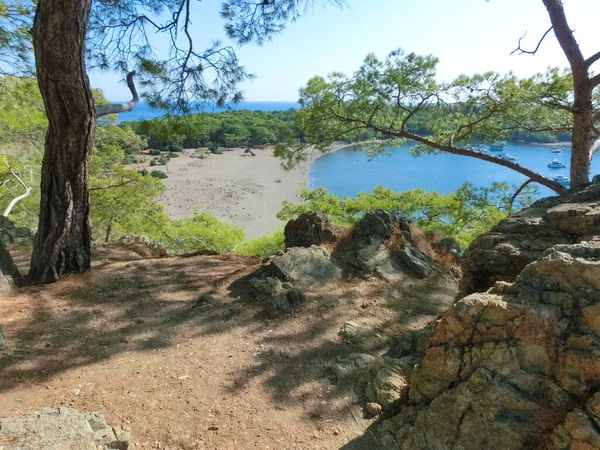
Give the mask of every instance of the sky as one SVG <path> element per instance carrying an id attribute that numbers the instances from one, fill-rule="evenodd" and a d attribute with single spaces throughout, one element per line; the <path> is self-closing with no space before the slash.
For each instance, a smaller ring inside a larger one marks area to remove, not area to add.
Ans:
<path id="1" fill-rule="evenodd" d="M 519 76 L 525 77 L 544 70 L 549 66 L 567 67 L 567 61 L 553 34 L 549 34 L 536 55 L 509 55 L 517 46 L 518 39 L 526 33 L 522 46 L 526 48 L 535 48 L 539 39 L 550 26 L 549 18 L 541 0 L 346 0 L 348 7 L 340 9 L 330 5 L 324 7 L 316 6 L 297 21 L 289 24 L 285 31 L 261 47 L 251 44 L 241 47 L 228 41 L 223 30 L 224 22 L 219 16 L 221 2 L 217 0 L 193 1 L 193 37 L 196 45 L 207 45 L 215 38 L 231 44 L 247 71 L 256 75 L 256 79 L 242 84 L 245 101 L 297 101 L 299 88 L 315 75 L 325 76 L 334 71 L 350 74 L 354 72 L 368 53 L 374 53 L 381 58 L 400 46 L 407 52 L 435 55 L 439 58 L 438 75 L 439 81 L 448 81 L 460 74 L 470 74 L 492 70 L 504 73 L 512 70 Z M 600 50 L 597 23 L 600 12 L 600 0 L 563 0 L 568 19 L 585 57 Z M 127 100 L 130 95 L 123 81 L 124 74 L 90 72 L 92 87 L 100 88 L 111 102 Z M 156 36 L 157 46 L 166 43 L 166 36 Z M 600 72 L 600 61 L 596 70 Z"/>

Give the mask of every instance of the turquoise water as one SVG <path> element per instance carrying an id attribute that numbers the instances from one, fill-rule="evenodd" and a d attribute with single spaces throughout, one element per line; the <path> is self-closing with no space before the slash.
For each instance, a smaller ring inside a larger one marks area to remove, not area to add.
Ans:
<path id="1" fill-rule="evenodd" d="M 442 194 L 453 192 L 464 183 L 468 181 L 479 187 L 488 187 L 494 182 L 506 182 L 512 185 L 518 185 L 525 181 L 526 177 L 510 169 L 474 158 L 444 153 L 414 157 L 408 153 L 413 143 L 407 143 L 392 150 L 391 156 L 381 155 L 369 160 L 367 156 L 359 150 L 346 149 L 324 155 L 313 162 L 309 177 L 309 187 L 314 188 L 322 185 L 334 194 L 355 197 L 360 190 L 370 192 L 377 184 L 398 191 L 420 188 L 427 190 L 435 190 Z M 510 143 L 505 146 L 504 151 L 516 156 L 518 163 L 550 177 L 561 174 L 569 177 L 570 151 L 566 146 L 561 154 L 551 153 L 552 147 L 540 145 Z M 553 159 L 557 159 L 568 164 L 565 169 L 551 169 L 546 166 Z M 555 195 L 550 189 L 536 184 L 539 191 L 537 198 Z M 600 158 L 596 157 L 592 162 L 591 174 L 600 174 Z"/>
<path id="2" fill-rule="evenodd" d="M 232 104 L 225 108 L 220 108 L 215 105 L 207 105 L 202 108 L 202 111 L 211 112 L 220 112 L 228 109 L 233 110 L 271 111 L 278 111 L 299 108 L 299 104 L 295 102 L 270 102 L 248 101 L 244 101 L 237 104 Z M 131 121 L 135 120 L 159 118 L 165 115 L 164 111 L 153 109 L 146 103 L 140 102 L 132 111 L 119 114 L 118 121 Z"/>

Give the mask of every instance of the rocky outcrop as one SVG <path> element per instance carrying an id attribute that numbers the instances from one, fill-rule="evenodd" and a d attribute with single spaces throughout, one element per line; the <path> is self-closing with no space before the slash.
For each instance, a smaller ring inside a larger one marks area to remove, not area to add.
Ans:
<path id="1" fill-rule="evenodd" d="M 415 247 L 409 222 L 405 219 L 392 212 L 383 210 L 375 210 L 367 213 L 364 217 L 356 226 L 350 240 L 343 246 L 335 250 L 333 255 L 336 262 L 343 270 L 346 278 L 370 276 L 374 274 L 391 281 L 406 275 L 424 278 L 432 274 L 436 270 L 433 260 Z"/>
<path id="2" fill-rule="evenodd" d="M 516 278 L 514 284 L 500 283 L 489 292 L 472 294 L 458 301 L 433 327 L 423 358 L 410 372 L 408 395 L 401 412 L 381 425 L 382 441 L 389 449 L 479 449 L 483 448 L 514 449 L 536 449 L 543 442 L 550 449 L 600 449 L 600 306 L 600 239 L 571 245 L 557 245 L 543 252 L 538 259 L 526 266 Z M 396 352 L 401 356 L 417 346 L 415 337 L 396 342 Z"/>
<path id="3" fill-rule="evenodd" d="M 541 257 L 544 251 L 558 244 L 571 244 L 587 240 L 594 236 L 600 235 L 600 182 L 596 182 L 577 190 L 572 190 L 561 196 L 547 198 L 537 201 L 529 208 L 515 214 L 497 224 L 492 230 L 475 240 L 466 251 L 462 261 L 463 275 L 461 290 L 464 294 L 486 291 L 498 281 L 513 281 L 526 265 Z"/>
<path id="4" fill-rule="evenodd" d="M 321 247 L 313 246 L 309 247 L 296 247 L 287 249 L 283 254 L 273 258 L 270 265 L 270 271 L 273 276 L 285 282 L 289 282 L 301 286 L 305 286 L 324 282 L 341 276 L 341 271 L 331 260 L 329 252 Z"/>
<path id="5" fill-rule="evenodd" d="M 321 246 L 327 244 L 332 244 L 338 241 L 345 231 L 345 227 L 333 224 L 326 214 L 314 212 L 309 212 L 299 216 L 297 219 L 289 221 L 284 228 L 285 244 L 286 248 L 299 247 Z"/>
<path id="6" fill-rule="evenodd" d="M 34 449 L 39 450 L 71 449 L 84 450 L 95 450 L 99 448 L 107 450 L 126 450 L 129 446 L 130 432 L 122 428 L 115 428 L 108 426 L 102 413 L 81 414 L 72 408 L 44 408 L 39 411 L 8 418 L 0 418 L 0 447 L 4 450 Z"/>
<path id="7" fill-rule="evenodd" d="M 5 246 L 7 247 L 12 244 L 33 244 L 33 235 L 30 229 L 26 227 L 16 227 L 12 221 L 6 217 L 0 215 L 0 239 Z"/>
<path id="8" fill-rule="evenodd" d="M 288 223 L 285 230 L 286 250 L 272 258 L 267 265 L 258 270 L 250 280 L 255 296 L 266 301 L 270 315 L 275 316 L 291 313 L 304 299 L 301 289 L 311 285 L 322 283 L 340 278 L 368 278 L 375 276 L 391 281 L 408 276 L 424 278 L 432 274 L 436 269 L 435 261 L 415 247 L 409 221 L 389 211 L 376 210 L 366 214 L 353 230 L 335 225 L 323 214 L 307 213 Z"/>

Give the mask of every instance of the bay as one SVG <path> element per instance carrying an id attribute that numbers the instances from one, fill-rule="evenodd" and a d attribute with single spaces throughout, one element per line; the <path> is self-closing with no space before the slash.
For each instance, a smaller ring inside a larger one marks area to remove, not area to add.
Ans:
<path id="1" fill-rule="evenodd" d="M 279 111 L 291 109 L 299 109 L 300 105 L 296 102 L 290 102 L 278 101 L 274 102 L 256 101 L 243 101 L 236 104 L 231 104 L 226 107 L 218 107 L 214 104 L 204 105 L 200 110 L 206 112 L 221 112 L 229 110 L 273 111 Z M 136 105 L 133 111 L 122 113 L 118 115 L 118 122 L 141 120 L 148 120 L 165 116 L 164 111 L 151 108 L 147 103 L 141 102 Z"/>
<path id="2" fill-rule="evenodd" d="M 361 191 L 369 192 L 378 185 L 400 192 L 412 189 L 421 188 L 427 191 L 435 190 L 441 194 L 445 194 L 456 191 L 463 183 L 469 182 L 478 187 L 490 187 L 493 182 L 504 182 L 516 186 L 524 182 L 526 177 L 508 168 L 470 157 L 443 153 L 414 157 L 408 152 L 415 143 L 407 141 L 404 145 L 391 149 L 391 155 L 379 155 L 370 160 L 359 148 L 355 147 L 340 150 L 320 156 L 312 163 L 309 175 L 309 188 L 323 186 L 330 192 L 342 196 L 354 197 Z M 562 155 L 550 152 L 556 146 L 508 143 L 503 151 L 517 157 L 516 162 L 549 177 L 560 175 L 569 176 L 570 147 L 562 146 Z M 546 166 L 553 158 L 567 163 L 567 167 L 562 169 L 551 169 Z M 553 195 L 553 191 L 536 183 L 538 190 L 536 199 Z M 592 162 L 591 175 L 600 173 L 600 157 L 596 157 Z"/>

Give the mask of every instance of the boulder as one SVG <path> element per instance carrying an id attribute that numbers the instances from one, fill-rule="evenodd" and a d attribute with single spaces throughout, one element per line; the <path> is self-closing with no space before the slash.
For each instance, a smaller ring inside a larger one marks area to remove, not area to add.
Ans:
<path id="1" fill-rule="evenodd" d="M 437 243 L 437 247 L 443 252 L 451 253 L 455 255 L 459 255 L 462 253 L 462 249 L 460 245 L 454 238 L 450 237 L 444 237 Z"/>
<path id="2" fill-rule="evenodd" d="M 374 378 L 367 384 L 366 391 L 366 395 L 369 401 L 378 403 L 385 409 L 399 402 L 408 397 L 409 391 L 410 375 L 415 361 L 411 358 L 397 359 L 383 357 L 376 360 L 371 368 L 371 372 L 376 372 Z"/>
<path id="3" fill-rule="evenodd" d="M 336 242 L 345 231 L 345 227 L 339 226 L 332 223 L 328 216 L 322 213 L 313 212 L 309 212 L 299 216 L 297 219 L 289 221 L 284 228 L 285 244 L 286 248 L 297 247 L 309 247 L 313 245 L 320 246 L 324 244 L 331 244 Z"/>
<path id="4" fill-rule="evenodd" d="M 92 450 L 99 448 L 107 450 L 124 450 L 128 448 L 129 442 L 129 432 L 116 428 L 109 427 L 102 413 L 80 414 L 74 409 L 59 407 L 61 408 L 44 408 L 40 411 L 27 413 L 18 416 L 6 418 L 0 418 L 0 441 L 4 450 L 32 449 L 41 450 L 67 449 Z"/>
<path id="5" fill-rule="evenodd" d="M 293 283 L 294 285 L 303 286 L 320 283 L 341 277 L 341 270 L 331 261 L 329 252 L 322 248 L 315 246 L 310 247 L 298 247 L 288 248 L 283 254 L 273 258 L 268 270 L 273 276 L 281 280 Z"/>
<path id="6" fill-rule="evenodd" d="M 414 245 L 409 222 L 405 219 L 389 211 L 381 210 L 374 210 L 366 214 L 356 226 L 351 239 L 344 247 L 336 251 L 333 258 L 343 269 L 346 277 L 367 277 L 375 274 L 389 281 L 394 281 L 406 275 L 422 278 L 427 277 L 435 271 L 435 264 L 431 258 L 420 251 Z"/>
<path id="7" fill-rule="evenodd" d="M 382 425 L 382 441 L 390 448 L 423 450 L 432 448 L 473 450 L 492 447 L 506 449 L 536 448 L 544 442 L 554 449 L 599 448 L 600 397 L 596 390 L 600 383 L 600 337 L 597 318 L 600 311 L 600 240 L 567 245 L 560 244 L 546 250 L 534 261 L 526 266 L 511 284 L 498 284 L 493 291 L 472 294 L 457 301 L 433 326 L 433 330 L 425 344 L 425 354 L 408 376 L 408 398 L 402 396 L 407 385 L 390 388 L 405 405 L 400 412 Z M 402 357 L 417 348 L 416 335 L 398 336 L 388 354 Z M 373 400 L 375 388 L 366 392 Z"/>
<path id="8" fill-rule="evenodd" d="M 369 372 L 375 359 L 372 355 L 357 353 L 351 353 L 348 357 L 339 359 L 338 362 L 330 366 L 330 369 L 333 373 L 337 381 L 347 381 L 349 380 L 358 381 L 360 385 L 366 383 L 370 377 L 369 376 Z"/>
<path id="9" fill-rule="evenodd" d="M 387 239 L 394 228 L 397 227 L 408 239 L 412 239 L 412 234 L 410 230 L 410 222 L 406 219 L 393 212 L 381 209 L 377 209 L 366 213 L 364 217 L 357 224 L 354 231 L 354 239 L 359 240 L 374 236 L 378 236 Z"/>
<path id="10" fill-rule="evenodd" d="M 466 251 L 462 260 L 463 278 L 460 285 L 463 295 L 485 291 L 499 281 L 513 281 L 528 264 L 541 257 L 546 250 L 558 244 L 573 244 L 600 235 L 600 183 L 592 183 L 581 188 L 573 189 L 562 195 L 539 200 L 530 207 L 510 216 L 500 222 L 487 233 L 474 240 Z"/>

